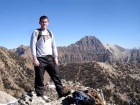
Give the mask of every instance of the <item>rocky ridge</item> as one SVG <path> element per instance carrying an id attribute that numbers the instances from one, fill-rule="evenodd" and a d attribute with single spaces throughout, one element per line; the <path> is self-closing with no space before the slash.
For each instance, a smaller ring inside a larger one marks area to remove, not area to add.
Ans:
<path id="1" fill-rule="evenodd" d="M 12 96 L 2 91 L 0 91 L 0 104 L 5 104 L 10 102 L 14 100 L 15 100 L 17 99 Z"/>
<path id="2" fill-rule="evenodd" d="M 73 104 L 71 105 L 76 105 L 73 101 L 73 103 L 69 101 L 70 97 L 72 97 L 72 93 L 79 90 L 87 91 L 88 94 L 92 96 L 95 100 L 95 105 L 105 105 L 105 104 L 107 105 L 104 99 L 104 94 L 103 96 L 102 90 L 96 89 L 98 90 L 93 89 L 89 87 L 82 86 L 80 83 L 76 82 L 75 83 L 71 81 L 68 81 L 68 82 L 64 80 L 62 80 L 62 82 L 66 90 L 70 89 L 71 91 L 72 92 L 69 96 L 65 97 L 63 97 L 59 99 L 58 98 L 53 82 L 49 82 L 49 83 L 45 85 L 44 89 L 45 93 L 45 96 L 49 98 L 48 99 L 47 101 L 42 99 L 42 98 L 36 96 L 36 93 L 33 91 L 32 91 L 29 93 L 17 99 L 13 99 L 12 101 L 8 103 L 2 102 L 1 103 L 9 105 L 13 104 L 16 105 L 68 105 Z"/>

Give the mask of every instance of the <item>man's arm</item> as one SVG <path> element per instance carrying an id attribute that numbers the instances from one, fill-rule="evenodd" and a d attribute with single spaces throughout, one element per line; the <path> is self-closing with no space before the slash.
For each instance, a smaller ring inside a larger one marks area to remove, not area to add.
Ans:
<path id="1" fill-rule="evenodd" d="M 54 57 L 54 63 L 57 67 L 58 63 L 58 58 L 56 57 Z"/>
<path id="2" fill-rule="evenodd" d="M 30 42 L 30 47 L 31 53 L 33 57 L 33 60 L 34 66 L 39 66 L 39 61 L 37 59 L 36 54 L 36 50 L 37 36 L 37 32 L 35 30 L 32 34 Z"/>
<path id="3" fill-rule="evenodd" d="M 54 64 L 57 65 L 58 65 L 58 55 L 57 48 L 54 38 L 53 33 L 52 35 L 52 50 L 54 58 Z M 52 33 L 52 32 L 51 31 L 51 33 Z"/>
<path id="4" fill-rule="evenodd" d="M 33 62 L 34 66 L 39 66 L 40 64 L 36 56 L 33 57 Z"/>

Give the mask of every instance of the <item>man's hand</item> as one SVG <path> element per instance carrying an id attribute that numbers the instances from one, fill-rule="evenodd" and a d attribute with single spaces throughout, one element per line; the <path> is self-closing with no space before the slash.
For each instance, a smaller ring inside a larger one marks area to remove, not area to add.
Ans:
<path id="1" fill-rule="evenodd" d="M 34 66 L 39 66 L 40 64 L 36 57 L 33 57 L 33 60 Z"/>
<path id="2" fill-rule="evenodd" d="M 54 57 L 54 63 L 57 67 L 58 64 L 58 61 L 57 57 Z"/>

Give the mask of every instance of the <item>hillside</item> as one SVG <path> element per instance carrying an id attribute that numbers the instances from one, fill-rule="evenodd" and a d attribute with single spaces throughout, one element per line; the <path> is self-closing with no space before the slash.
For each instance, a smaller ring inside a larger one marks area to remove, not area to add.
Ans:
<path id="1" fill-rule="evenodd" d="M 4 91 L 14 96 L 14 97 L 18 97 L 22 95 L 23 94 L 24 94 L 32 88 L 33 88 L 33 86 L 34 80 L 33 82 L 34 74 L 32 66 L 32 63 L 25 58 L 18 56 L 18 55 L 7 50 L 6 48 L 0 47 L 0 90 Z"/>
<path id="2" fill-rule="evenodd" d="M 139 105 L 140 104 L 139 99 L 140 101 L 140 89 L 140 65 L 135 63 L 110 63 L 92 62 L 88 62 L 84 63 L 76 63 L 64 64 L 60 66 L 61 73 L 63 78 L 67 80 L 77 81 L 86 86 L 88 86 L 95 89 L 102 89 L 105 97 L 105 100 L 110 102 L 115 103 L 119 105 L 124 105 L 131 99 Z"/>

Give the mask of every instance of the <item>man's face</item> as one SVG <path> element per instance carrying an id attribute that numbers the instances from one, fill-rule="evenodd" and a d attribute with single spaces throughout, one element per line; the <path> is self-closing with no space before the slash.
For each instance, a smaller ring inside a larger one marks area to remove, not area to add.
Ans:
<path id="1" fill-rule="evenodd" d="M 48 24 L 49 24 L 48 19 L 44 18 L 45 19 L 40 19 L 42 20 L 38 23 L 41 25 L 41 29 L 43 29 L 43 30 L 47 28 Z"/>

